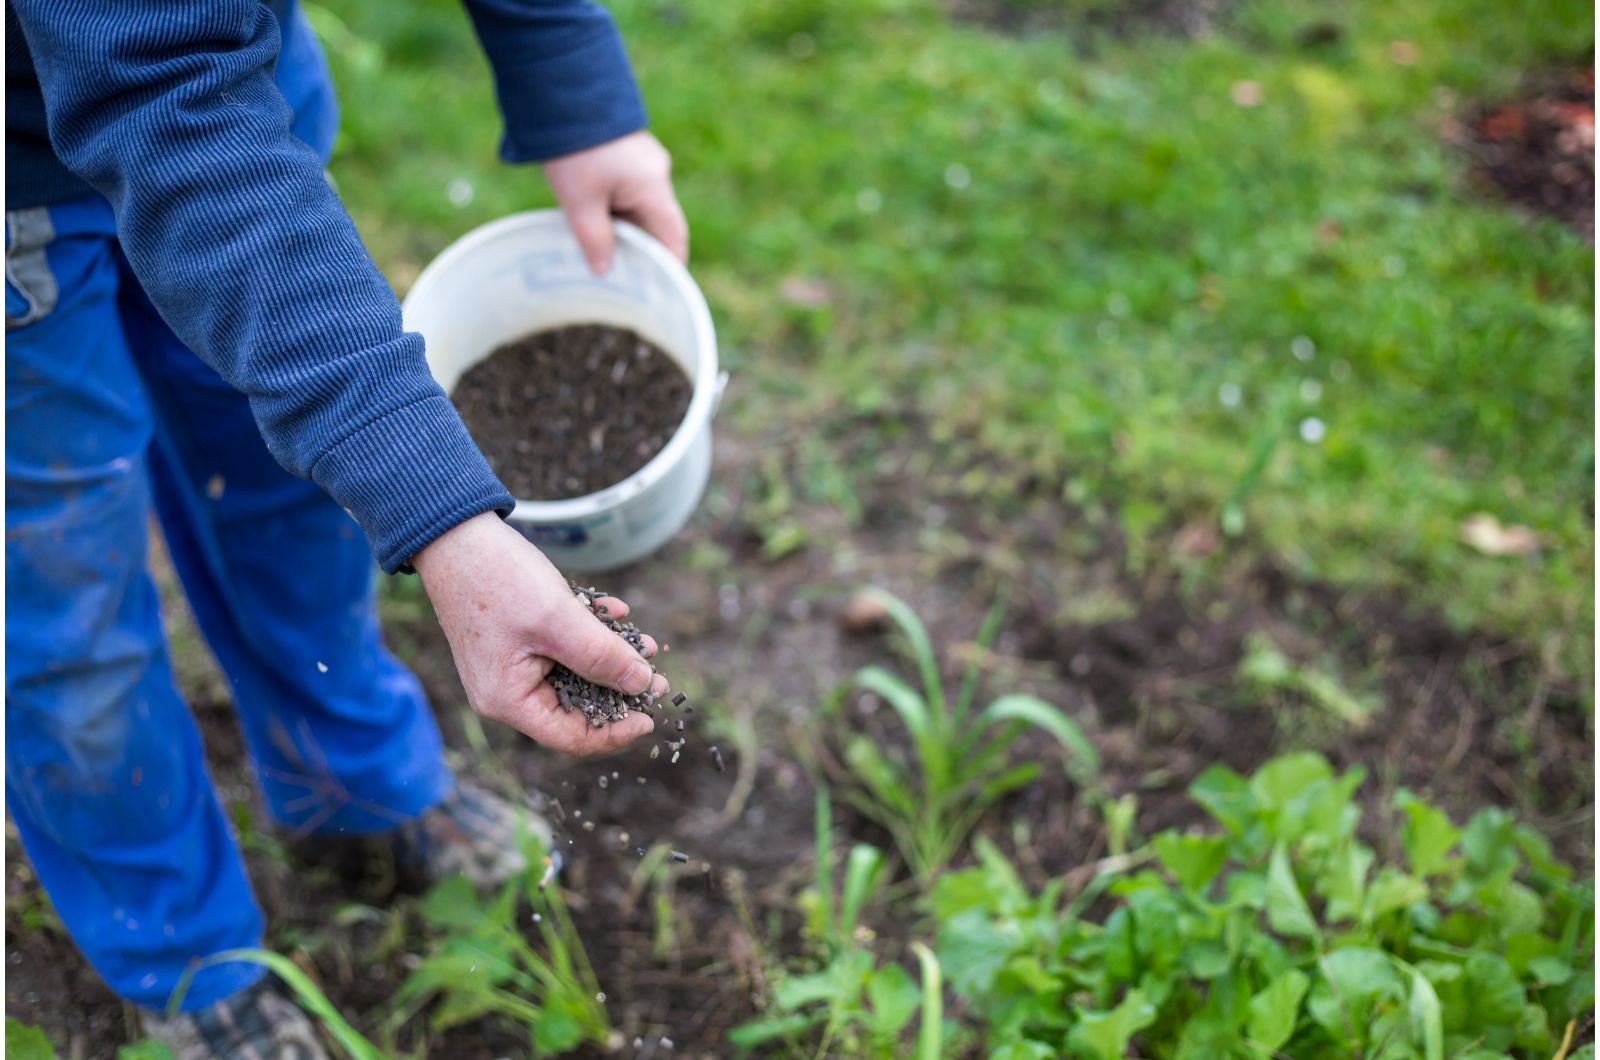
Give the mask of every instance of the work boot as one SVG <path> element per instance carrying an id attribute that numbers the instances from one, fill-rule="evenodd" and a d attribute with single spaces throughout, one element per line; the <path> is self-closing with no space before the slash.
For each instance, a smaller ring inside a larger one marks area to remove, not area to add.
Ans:
<path id="1" fill-rule="evenodd" d="M 520 805 L 469 782 L 460 781 L 442 801 L 402 827 L 392 837 L 397 862 L 403 871 L 415 874 L 427 885 L 454 875 L 464 875 L 481 889 L 494 889 L 528 868 L 519 839 L 531 834 L 550 853 L 552 874 L 559 866 L 559 856 L 552 849 L 551 827 L 528 803 Z"/>
<path id="2" fill-rule="evenodd" d="M 251 986 L 204 1009 L 170 1018 L 141 1010 L 141 1020 L 146 1036 L 167 1046 L 175 1060 L 330 1060 L 310 1019 L 286 993 L 277 979 L 269 975 Z"/>

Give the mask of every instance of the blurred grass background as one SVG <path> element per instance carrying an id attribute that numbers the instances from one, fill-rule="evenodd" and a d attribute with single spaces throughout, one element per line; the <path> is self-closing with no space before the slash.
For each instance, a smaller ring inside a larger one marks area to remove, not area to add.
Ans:
<path id="1" fill-rule="evenodd" d="M 678 189 L 694 230 L 693 269 L 713 304 L 745 431 L 914 408 L 945 432 L 1063 483 L 1068 500 L 1116 512 L 1135 549 L 1196 521 L 1216 523 L 1305 576 L 1397 590 L 1462 625 L 1512 634 L 1585 689 L 1593 672 L 1593 245 L 1570 231 L 1469 192 L 1466 157 L 1445 140 L 1447 125 L 1477 103 L 1512 95 L 1525 74 L 1591 61 L 1593 9 L 1579 2 L 1237 0 L 1205 37 L 1091 31 L 1097 0 L 1029 0 L 1016 10 L 1056 29 L 1013 36 L 956 17 L 932 0 L 620 0 L 610 5 L 627 39 L 657 133 L 676 155 Z M 550 201 L 537 171 L 496 162 L 499 123 L 487 70 L 457 0 L 412 0 L 403 10 L 371 0 L 321 0 L 309 10 L 326 44 L 345 107 L 333 173 L 378 262 L 402 291 L 432 254 L 477 223 Z M 1537 531 L 1544 547 L 1530 557 L 1484 557 L 1460 541 L 1461 523 L 1479 511 Z"/>

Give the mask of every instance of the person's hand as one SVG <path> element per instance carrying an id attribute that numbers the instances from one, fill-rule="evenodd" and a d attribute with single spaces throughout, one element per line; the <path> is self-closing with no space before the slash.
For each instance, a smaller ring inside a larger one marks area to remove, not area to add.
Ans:
<path id="1" fill-rule="evenodd" d="M 641 130 L 606 143 L 543 163 L 543 171 L 594 274 L 603 276 L 610 268 L 615 239 L 611 219 L 614 215 L 637 224 L 667 247 L 680 261 L 687 262 L 689 237 L 687 222 L 672 187 L 670 155 L 654 136 Z"/>
<path id="2" fill-rule="evenodd" d="M 589 680 L 633 695 L 652 687 L 658 694 L 667 691 L 666 679 L 654 674 L 642 656 L 577 600 L 564 578 L 540 551 L 493 513 L 481 514 L 458 525 L 424 548 L 412 559 L 446 635 L 470 704 L 480 715 L 509 725 L 546 746 L 579 757 L 611 752 L 654 730 L 654 719 L 634 711 L 623 720 L 595 729 L 579 711 L 564 712 L 546 679 L 555 661 Z M 610 616 L 621 618 L 629 610 L 621 600 L 604 598 Z M 655 654 L 655 642 L 645 638 L 646 655 Z"/>

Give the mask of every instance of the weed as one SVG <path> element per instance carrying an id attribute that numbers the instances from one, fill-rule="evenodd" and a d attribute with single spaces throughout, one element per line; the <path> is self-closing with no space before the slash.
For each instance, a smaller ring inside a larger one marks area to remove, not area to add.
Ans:
<path id="1" fill-rule="evenodd" d="M 1030 695 L 1002 695 L 980 712 L 974 712 L 980 662 L 998 631 L 1003 606 L 997 603 L 987 615 L 954 699 L 947 697 L 935 651 L 922 622 L 902 600 L 883 590 L 869 587 L 862 592 L 885 610 L 904 636 L 921 685 L 918 689 L 881 666 L 869 666 L 858 671 L 843 691 L 858 689 L 880 696 L 892 709 L 910 737 L 910 754 L 904 761 L 885 755 L 873 738 L 857 732 L 846 739 L 844 761 L 857 784 L 846 795 L 852 805 L 887 828 L 918 882 L 928 886 L 947 865 L 984 811 L 1004 795 L 1036 780 L 1041 769 L 1037 762 L 1009 765 L 1011 745 L 1031 726 L 1056 737 L 1067 753 L 1067 771 L 1081 785 L 1093 781 L 1099 758 L 1078 725 L 1056 707 Z M 824 716 L 837 716 L 843 694 L 835 696 Z"/>
<path id="2" fill-rule="evenodd" d="M 434 1001 L 430 1022 L 434 1031 L 496 1015 L 526 1025 L 533 1055 L 555 1055 L 587 1042 L 604 1044 L 612 1032 L 598 984 L 558 886 L 539 887 L 540 870 L 532 869 L 507 883 L 497 895 L 484 898 L 465 877 L 452 877 L 435 886 L 418 904 L 419 914 L 443 935 L 400 986 L 385 1026 L 392 1034 Z M 524 937 L 518 918 L 525 899 L 544 949 L 536 950 Z M 538 854 L 537 844 L 527 839 L 531 854 Z M 529 865 L 541 865 L 543 857 L 530 857 Z"/>
<path id="3" fill-rule="evenodd" d="M 802 1035 L 817 1035 L 816 1057 L 841 1056 L 896 1058 L 903 1055 L 904 1032 L 920 1008 L 923 1013 L 915 1050 L 919 1060 L 933 1060 L 942 1055 L 940 979 L 937 958 L 925 947 L 915 944 L 923 981 L 921 990 L 899 963 L 878 964 L 869 945 L 873 935 L 859 924 L 861 912 L 882 887 L 885 865 L 883 852 L 867 844 L 856 844 L 847 856 L 841 883 L 834 879 L 831 801 L 825 788 L 816 795 L 816 885 L 809 902 L 808 933 L 817 942 L 823 962 L 821 969 L 804 974 L 780 974 L 771 996 L 777 1014 L 736 1027 L 728 1036 L 734 1045 L 744 1050 L 787 1040 L 793 1049 Z"/>

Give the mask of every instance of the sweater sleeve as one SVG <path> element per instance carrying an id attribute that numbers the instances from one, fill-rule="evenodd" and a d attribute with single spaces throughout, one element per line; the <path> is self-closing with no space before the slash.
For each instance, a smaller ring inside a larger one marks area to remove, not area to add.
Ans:
<path id="1" fill-rule="evenodd" d="M 252 0 L 10 0 L 35 58 L 53 145 L 67 166 L 110 200 L 120 241 L 139 282 L 165 321 L 186 344 L 248 398 L 269 450 L 291 473 L 313 479 L 358 520 L 381 567 L 392 573 L 437 536 L 469 516 L 514 506 L 426 367 L 421 336 L 402 332 L 399 306 L 325 179 L 317 156 L 290 133 L 291 113 L 271 77 L 280 33 L 266 6 Z"/>
<path id="2" fill-rule="evenodd" d="M 613 140 L 647 126 L 646 113 L 617 29 L 606 10 L 587 0 L 464 0 L 494 75 L 497 96 L 506 125 L 500 155 L 508 163 L 544 161 Z"/>

